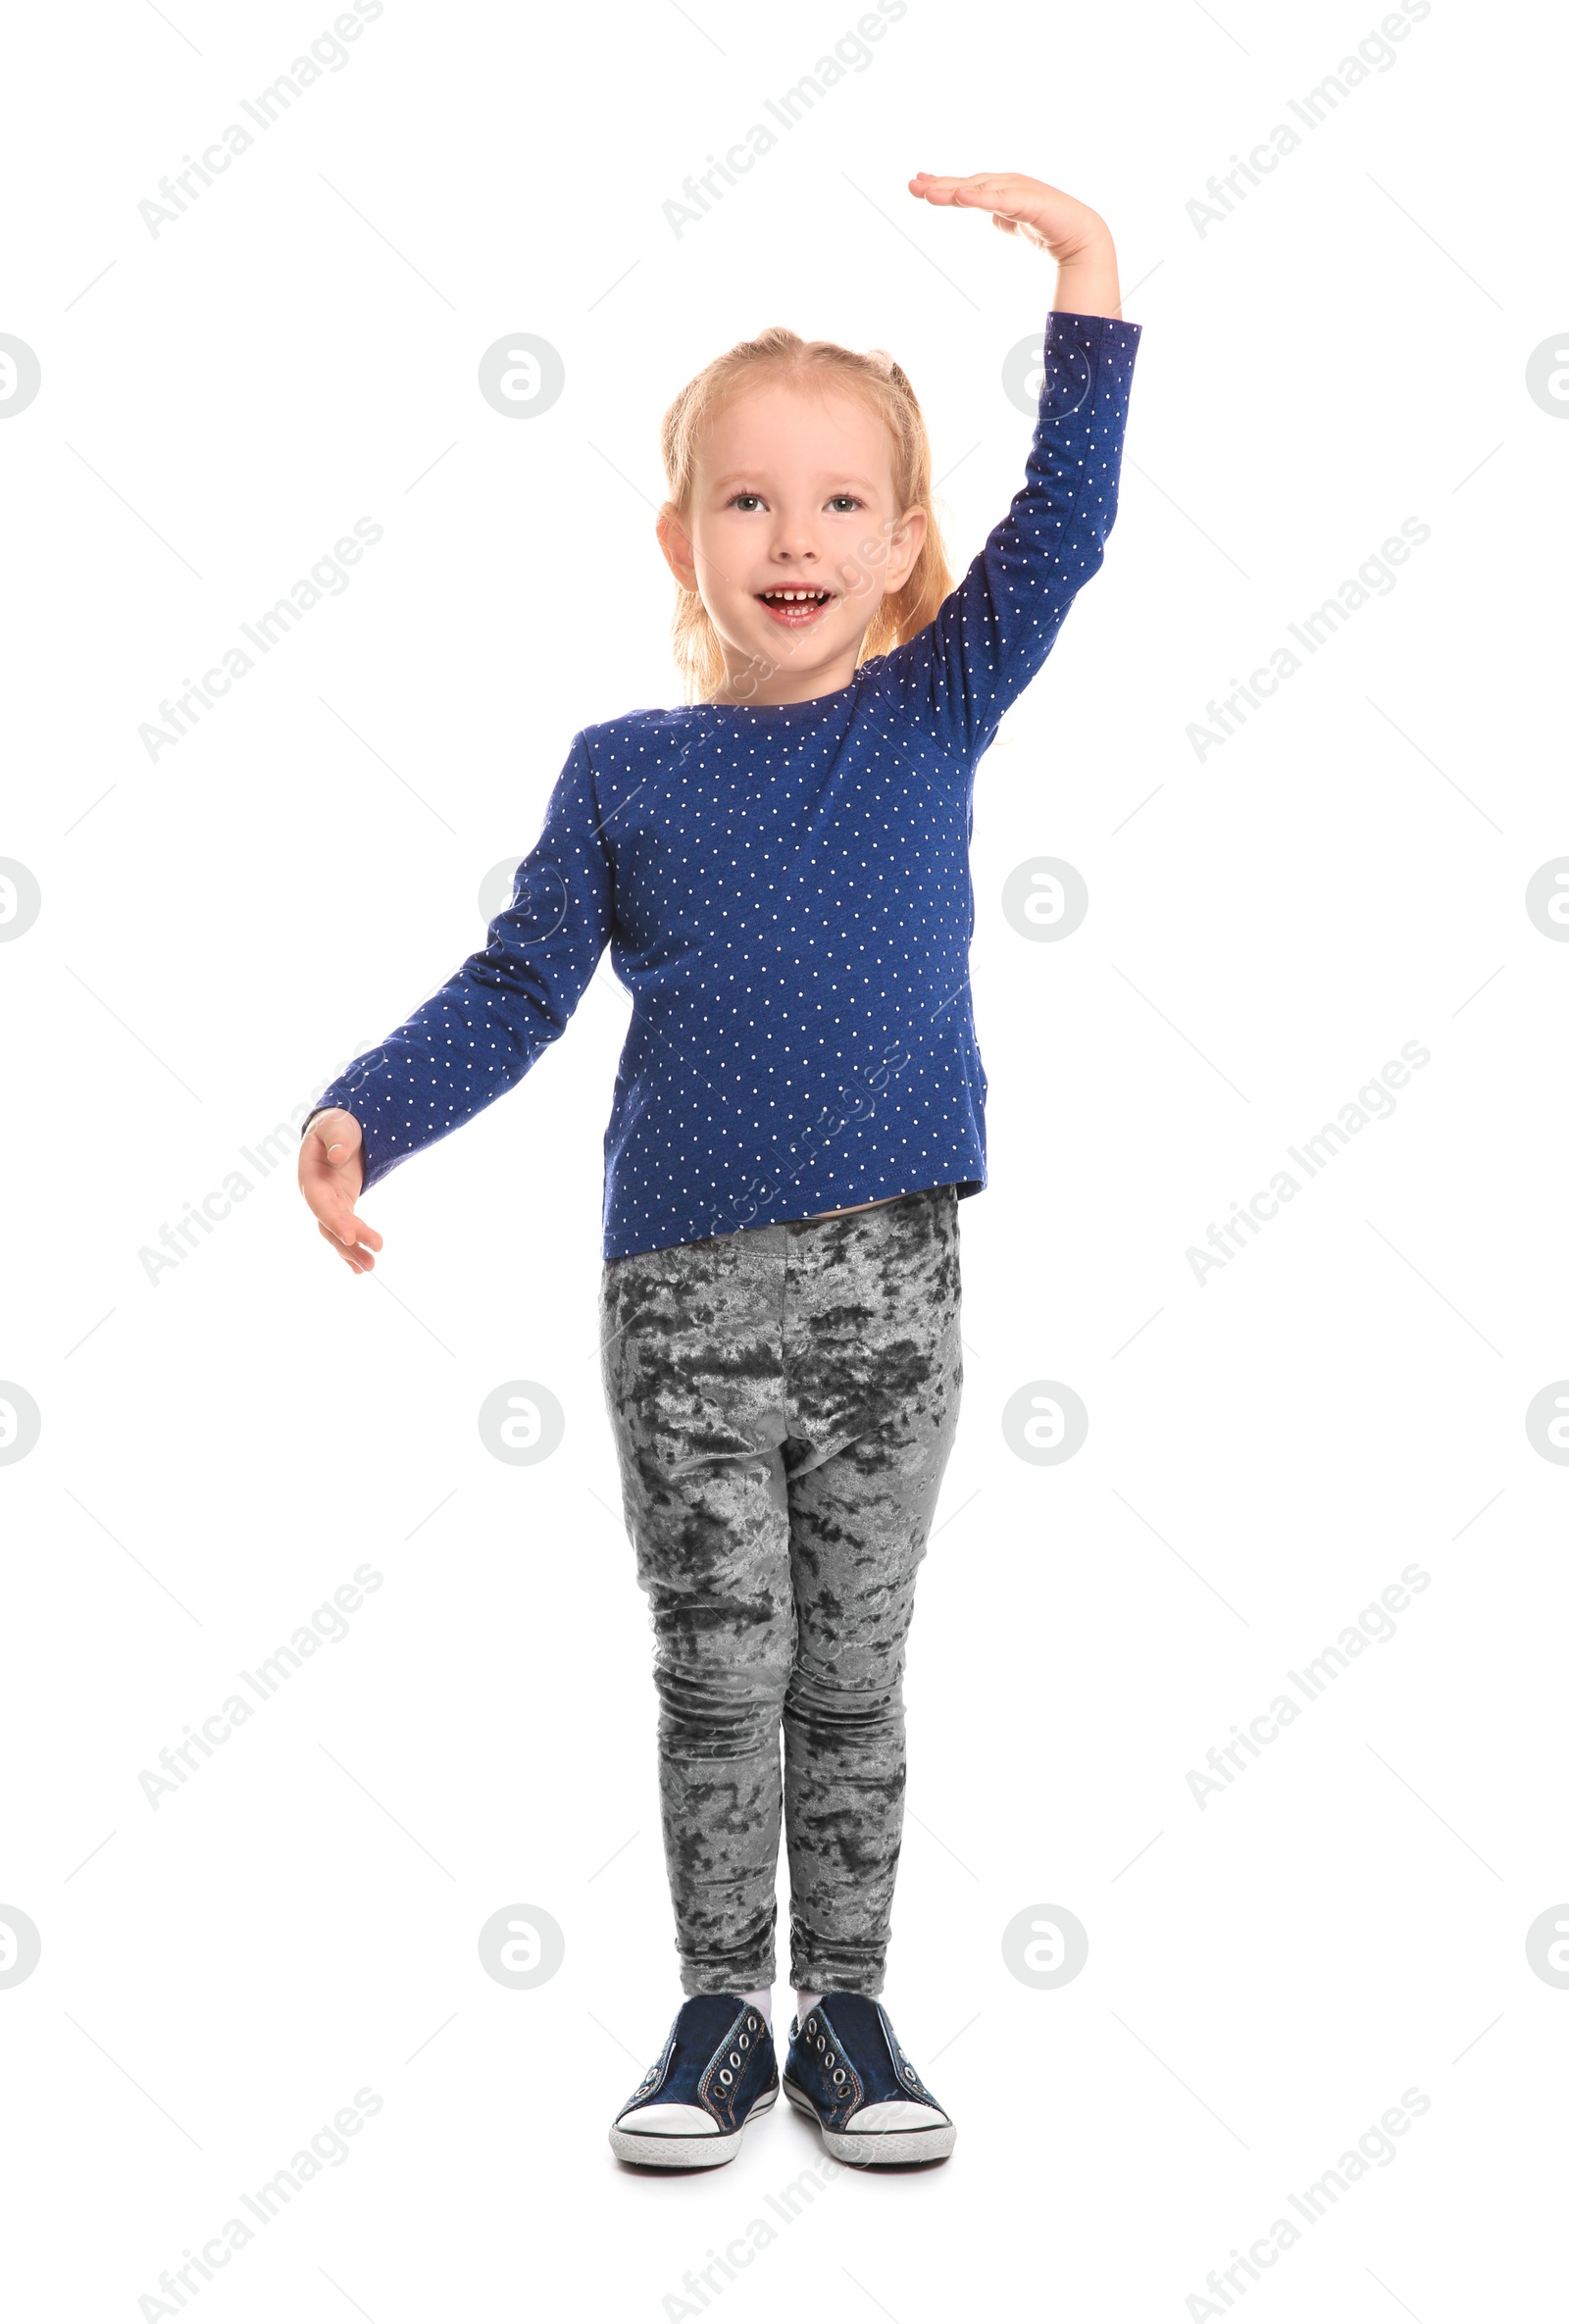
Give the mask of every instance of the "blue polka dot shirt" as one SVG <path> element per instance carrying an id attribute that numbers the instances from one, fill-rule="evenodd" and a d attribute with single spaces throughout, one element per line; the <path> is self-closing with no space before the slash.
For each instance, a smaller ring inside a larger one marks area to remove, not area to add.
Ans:
<path id="1" fill-rule="evenodd" d="M 1140 326 L 1054 311 L 1047 319 L 1039 406 L 1023 487 L 935 619 L 904 645 L 862 663 L 848 686 L 800 703 L 638 709 L 576 733 L 534 846 L 517 869 L 511 903 L 489 925 L 486 942 L 404 1024 L 321 1091 L 315 1106 L 343 1105 L 362 1125 L 365 1190 L 502 1095 L 564 1031 L 607 945 L 633 1005 L 604 1142 L 603 1256 L 606 1260 L 949 1184 L 968 1196 L 986 1186 L 985 1074 L 973 1017 L 967 958 L 975 920 L 969 866 L 974 772 L 1006 711 L 1042 665 L 1077 591 L 1098 569 L 1115 514 L 1129 390 Z"/>

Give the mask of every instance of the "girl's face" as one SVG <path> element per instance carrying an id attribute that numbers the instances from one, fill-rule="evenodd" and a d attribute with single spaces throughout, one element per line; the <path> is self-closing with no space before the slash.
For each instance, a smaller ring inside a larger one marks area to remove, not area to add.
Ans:
<path id="1" fill-rule="evenodd" d="M 776 380 L 737 392 L 714 417 L 699 448 L 688 524 L 663 515 L 657 530 L 668 564 L 684 586 L 697 589 L 722 644 L 730 676 L 752 702 L 808 699 L 851 682 L 863 635 L 883 595 L 901 586 L 916 560 L 926 527 L 922 511 L 895 508 L 887 428 L 857 394 L 830 387 L 800 388 Z"/>

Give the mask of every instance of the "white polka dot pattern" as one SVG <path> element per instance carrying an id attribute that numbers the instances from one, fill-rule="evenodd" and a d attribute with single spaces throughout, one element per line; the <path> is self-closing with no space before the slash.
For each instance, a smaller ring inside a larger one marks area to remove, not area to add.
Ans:
<path id="1" fill-rule="evenodd" d="M 848 686 L 799 704 L 639 709 L 578 732 L 508 907 L 489 926 L 487 942 L 397 1031 L 322 1091 L 317 1105 L 343 1104 L 363 1126 L 367 1191 L 404 1158 L 447 1135 L 513 1086 L 565 1028 L 606 946 L 633 1003 L 604 1142 L 603 1258 L 608 1259 L 951 1183 L 967 1195 L 986 1186 L 985 1074 L 974 1027 L 967 963 L 975 915 L 968 864 L 974 772 L 1007 709 L 1042 665 L 1077 590 L 1097 571 L 1114 519 L 1128 395 L 1140 326 L 1055 312 L 1048 318 L 1039 409 L 1023 487 L 933 622 L 908 643 L 863 664 Z"/>

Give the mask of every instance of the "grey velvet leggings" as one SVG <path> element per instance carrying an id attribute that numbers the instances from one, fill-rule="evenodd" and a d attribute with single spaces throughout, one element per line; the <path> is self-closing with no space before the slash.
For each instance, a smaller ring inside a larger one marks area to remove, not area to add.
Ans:
<path id="1" fill-rule="evenodd" d="M 790 1884 L 790 1981 L 796 1988 L 881 1993 L 901 1834 L 905 1770 L 902 1678 L 916 1575 L 956 1427 L 962 1383 L 958 1196 L 945 1186 L 837 1219 L 757 1227 L 603 1263 L 600 1304 L 603 1381 L 621 1467 L 625 1517 L 655 1632 L 661 1813 L 683 1992 L 689 1995 L 757 1991 L 775 1982 L 775 1887 L 783 1807 Z"/>

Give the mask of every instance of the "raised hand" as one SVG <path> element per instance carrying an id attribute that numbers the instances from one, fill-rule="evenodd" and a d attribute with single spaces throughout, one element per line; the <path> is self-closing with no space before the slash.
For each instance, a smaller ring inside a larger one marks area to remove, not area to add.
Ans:
<path id="1" fill-rule="evenodd" d="M 996 227 L 1019 236 L 1055 259 L 1059 268 L 1053 306 L 1063 312 L 1116 316 L 1122 313 L 1114 245 L 1105 221 L 1086 204 L 1042 181 L 1015 173 L 988 173 L 965 177 L 937 176 L 921 171 L 907 183 L 911 195 L 938 207 L 975 208 L 989 212 Z"/>
<path id="2" fill-rule="evenodd" d="M 301 1140 L 298 1173 L 300 1190 L 318 1220 L 321 1235 L 356 1275 L 374 1270 L 374 1253 L 382 1247 L 383 1237 L 357 1216 L 354 1207 L 364 1179 L 363 1140 L 359 1123 L 344 1108 L 329 1108 L 317 1116 Z"/>

